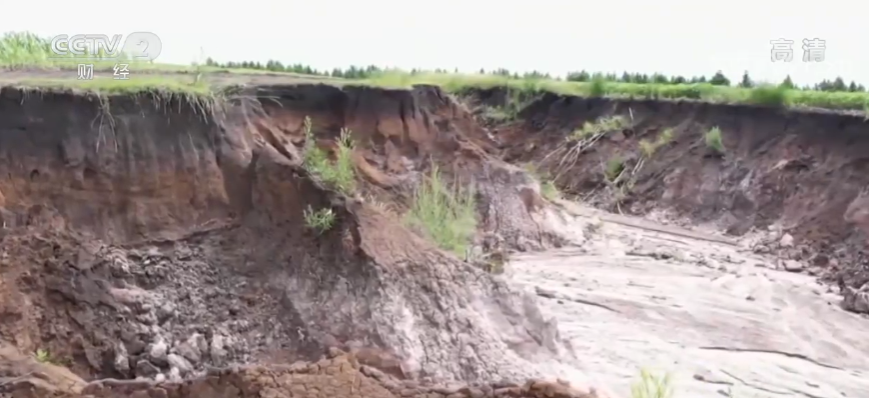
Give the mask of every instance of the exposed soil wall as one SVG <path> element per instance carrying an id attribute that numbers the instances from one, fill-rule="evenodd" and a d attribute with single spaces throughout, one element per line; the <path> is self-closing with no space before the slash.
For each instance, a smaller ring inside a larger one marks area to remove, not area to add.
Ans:
<path id="1" fill-rule="evenodd" d="M 494 156 L 496 143 L 485 128 L 480 126 L 466 108 L 434 86 L 418 86 L 411 90 L 389 90 L 360 87 L 337 88 L 323 85 L 294 85 L 259 89 L 257 97 L 269 99 L 261 103 L 266 116 L 257 124 L 261 133 L 277 147 L 289 147 L 291 143 L 300 144 L 303 140 L 303 123 L 306 116 L 311 117 L 317 138 L 335 141 L 342 127 L 352 130 L 357 147 L 356 165 L 368 183 L 363 189 L 363 195 L 396 206 L 399 213 L 407 209 L 415 186 L 436 165 L 453 183 L 473 189 L 477 194 L 481 234 L 496 234 L 507 246 L 521 250 L 536 249 L 563 243 L 562 239 L 539 225 L 532 216 L 534 209 L 528 206 L 529 200 L 521 193 L 527 189 L 539 192 L 538 184 L 526 171 L 506 163 Z"/>
<path id="2" fill-rule="evenodd" d="M 365 198 L 343 198 L 320 187 L 300 165 L 298 139 L 303 116 L 313 117 L 318 139 L 328 141 L 341 126 L 353 129 L 360 146 L 355 160 L 369 182 L 364 188 L 380 198 L 404 198 L 430 162 L 444 162 L 451 177 L 481 187 L 480 204 L 496 210 L 482 214 L 484 228 L 512 231 L 505 239 L 516 245 L 543 247 L 547 240 L 517 192 L 528 176 L 486 154 L 486 134 L 457 104 L 433 87 L 396 91 L 312 86 L 262 88 L 223 104 L 191 103 L 188 99 L 153 96 L 95 98 L 60 92 L 0 90 L 0 211 L 3 217 L 0 265 L 0 338 L 26 353 L 41 349 L 85 379 L 105 377 L 174 380 L 202 375 L 209 366 L 314 360 L 330 345 L 354 350 L 362 361 L 399 377 L 446 381 L 485 382 L 504 378 L 521 381 L 529 377 L 571 377 L 570 369 L 560 361 L 573 353 L 559 338 L 555 324 L 543 318 L 532 299 L 512 290 L 501 281 L 445 253 L 406 229 L 393 215 L 371 206 Z M 308 206 L 332 209 L 337 215 L 336 225 L 320 237 L 304 226 L 303 211 Z"/>
<path id="3" fill-rule="evenodd" d="M 796 111 L 748 106 L 681 102 L 579 98 L 547 94 L 527 105 L 518 115 L 518 121 L 500 124 L 493 128 L 504 150 L 506 161 L 535 163 L 557 175 L 560 158 L 545 158 L 564 143 L 567 136 L 584 123 L 608 116 L 620 115 L 632 121 L 629 128 L 606 135 L 589 148 L 558 176 L 557 183 L 562 189 L 611 210 L 642 214 L 663 210 L 694 223 L 713 223 L 730 234 L 740 236 L 766 230 L 772 225 L 781 225 L 782 233 L 757 245 L 757 250 L 782 250 L 785 255 L 812 264 L 832 278 L 842 277 L 858 287 L 866 281 L 867 260 L 866 251 L 866 200 L 858 194 L 869 185 L 869 122 L 864 117 L 823 112 Z M 620 158 L 629 171 L 644 157 L 640 141 L 656 142 L 666 129 L 673 129 L 673 138 L 654 152 L 634 176 L 633 186 L 624 197 L 615 198 L 603 171 L 610 159 Z M 707 146 L 704 136 L 715 125 L 721 129 L 725 151 L 724 156 L 716 156 Z M 475 102 L 499 106 L 506 100 L 503 93 L 490 91 L 476 94 Z M 795 239 L 781 246 L 779 239 L 784 232 Z"/>

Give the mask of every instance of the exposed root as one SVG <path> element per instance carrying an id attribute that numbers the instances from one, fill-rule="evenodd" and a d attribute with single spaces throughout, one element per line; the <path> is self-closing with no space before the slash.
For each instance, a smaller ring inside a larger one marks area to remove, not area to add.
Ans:
<path id="1" fill-rule="evenodd" d="M 98 137 L 96 144 L 96 152 L 99 152 L 101 142 L 106 142 L 106 139 L 103 128 L 105 122 L 115 137 L 115 150 L 118 151 L 118 146 L 117 137 L 115 129 L 115 122 L 110 109 L 110 103 L 108 98 L 104 96 L 96 95 L 99 102 L 99 113 L 91 123 L 92 127 L 96 121 L 99 120 L 99 126 L 97 127 Z"/>
<path id="2" fill-rule="evenodd" d="M 572 171 L 578 162 L 581 155 L 587 152 L 597 143 L 608 134 L 617 131 L 622 131 L 630 126 L 630 122 L 626 118 L 619 116 L 599 119 L 593 123 L 587 122 L 580 128 L 576 130 L 562 143 L 553 151 L 545 156 L 541 161 L 542 166 L 554 167 L 556 181 L 566 173 Z M 557 164 L 552 165 L 553 159 L 558 159 Z"/>

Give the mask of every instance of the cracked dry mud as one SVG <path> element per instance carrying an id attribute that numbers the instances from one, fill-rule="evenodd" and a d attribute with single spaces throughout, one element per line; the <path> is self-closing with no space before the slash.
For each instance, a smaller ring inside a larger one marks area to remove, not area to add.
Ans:
<path id="1" fill-rule="evenodd" d="M 760 257 L 737 246 L 703 239 L 703 234 L 680 229 L 678 235 L 580 217 L 576 222 L 603 225 L 579 247 L 515 256 L 508 269 L 508 279 L 538 294 L 545 314 L 557 317 L 562 334 L 580 352 L 580 367 L 594 380 L 609 387 L 621 396 L 627 396 L 641 366 L 660 374 L 671 372 L 678 397 L 810 397 L 815 398 L 862 397 L 869 391 L 869 323 L 863 316 L 840 309 L 841 297 L 812 277 L 770 269 L 773 259 Z"/>

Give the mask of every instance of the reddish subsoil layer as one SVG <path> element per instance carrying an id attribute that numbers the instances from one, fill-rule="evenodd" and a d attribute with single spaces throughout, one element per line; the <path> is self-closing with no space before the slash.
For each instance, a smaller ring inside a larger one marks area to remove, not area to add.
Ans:
<path id="1" fill-rule="evenodd" d="M 316 360 L 327 346 L 353 347 L 357 360 L 397 376 L 471 381 L 509 376 L 528 367 L 511 360 L 532 347 L 537 358 L 557 355 L 559 343 L 553 325 L 542 320 L 536 306 L 484 273 L 433 247 L 428 241 L 407 230 L 395 216 L 368 203 L 373 199 L 393 203 L 397 213 L 405 209 L 414 187 L 432 164 L 439 164 L 449 180 L 477 185 L 481 233 L 499 232 L 512 247 L 539 248 L 558 240 L 537 226 L 526 207 L 528 175 L 487 154 L 493 147 L 485 132 L 457 103 L 432 86 L 409 90 L 340 89 L 324 85 L 262 86 L 226 104 L 190 104 L 183 99 L 152 96 L 98 98 L 66 92 L 39 92 L 0 89 L 0 215 L 4 228 L 0 234 L 0 341 L 24 352 L 42 350 L 83 378 L 194 378 L 210 366 Z M 328 148 L 343 126 L 352 129 L 357 146 L 353 158 L 362 175 L 362 197 L 345 198 L 326 189 L 301 167 L 302 123 L 305 116 L 313 118 L 317 139 Z M 260 392 L 267 380 L 230 371 L 226 378 L 241 378 L 225 386 L 222 396 L 282 396 Z M 320 236 L 304 226 L 304 209 L 331 209 L 336 215 L 335 226 Z M 15 365 L 0 385 L 28 394 L 27 373 L 14 373 Z M 340 389 L 331 377 L 320 376 L 310 389 Z M 468 351 L 467 344 L 479 341 L 476 352 L 459 362 L 445 359 Z M 166 396 L 168 390 L 139 386 L 140 394 Z M 169 396 L 201 397 L 200 391 L 181 388 Z M 289 381 L 267 388 L 292 390 L 297 383 Z M 95 396 L 128 396 L 104 391 Z M 458 333 L 466 337 L 463 343 L 451 338 Z"/>

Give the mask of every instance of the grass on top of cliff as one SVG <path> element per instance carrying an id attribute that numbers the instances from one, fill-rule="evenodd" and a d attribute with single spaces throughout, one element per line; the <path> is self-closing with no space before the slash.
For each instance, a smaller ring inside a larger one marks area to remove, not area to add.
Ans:
<path id="1" fill-rule="evenodd" d="M 200 81 L 201 68 L 159 64 L 135 61 L 126 57 L 112 57 L 101 54 L 92 54 L 87 61 L 71 58 L 59 57 L 52 52 L 49 40 L 30 33 L 11 32 L 0 36 L 0 68 L 10 71 L 48 69 L 56 72 L 32 75 L 20 74 L 23 78 L 17 78 L 13 72 L 0 77 L 0 83 L 15 86 L 42 88 L 57 88 L 76 89 L 110 94 L 123 93 L 135 93 L 149 91 L 163 91 L 193 94 L 210 94 L 210 86 Z M 130 72 L 125 80 L 115 79 L 113 73 L 117 64 L 124 64 Z M 80 80 L 77 71 L 82 63 L 91 69 L 91 79 Z M 159 71 L 192 72 L 187 75 L 160 75 Z M 137 72 L 158 72 L 144 74 Z"/>
<path id="2" fill-rule="evenodd" d="M 223 73 L 260 75 L 264 74 L 283 75 L 294 77 L 305 77 L 309 79 L 328 80 L 333 79 L 326 76 L 320 76 L 314 77 L 286 71 L 265 70 L 250 68 L 232 68 L 196 63 L 189 65 L 158 63 L 151 61 L 139 61 L 123 54 L 109 55 L 102 53 L 89 54 L 87 61 L 69 57 L 60 57 L 51 50 L 51 40 L 28 32 L 8 32 L 0 35 L 0 69 L 11 70 L 77 70 L 80 64 L 85 63 L 93 66 L 94 71 L 112 71 L 114 66 L 118 64 L 124 64 L 137 73 L 157 74 L 162 73 L 187 73 L 192 74 Z"/>
<path id="3" fill-rule="evenodd" d="M 506 76 L 492 75 L 448 73 L 409 73 L 398 71 L 389 71 L 359 82 L 363 84 L 381 87 L 404 88 L 420 84 L 426 84 L 439 86 L 450 92 L 458 93 L 470 89 L 484 89 L 502 87 L 527 93 L 540 93 L 549 92 L 557 94 L 590 97 L 604 97 L 650 99 L 687 99 L 718 103 L 747 104 L 770 106 L 811 107 L 838 110 L 853 110 L 864 111 L 869 109 L 869 92 L 833 92 L 793 89 L 786 89 L 779 86 L 763 85 L 751 88 L 712 85 L 708 83 L 682 84 L 629 83 L 600 81 L 578 82 L 539 78 L 514 78 Z"/>
<path id="4" fill-rule="evenodd" d="M 209 96 L 213 94 L 212 88 L 204 82 L 188 81 L 158 76 L 137 76 L 126 80 L 115 80 L 111 78 L 97 77 L 93 80 L 43 79 L 27 79 L 10 83 L 9 85 L 20 87 L 69 89 L 100 93 L 101 94 L 133 94 L 145 92 L 166 92 L 184 94 Z"/>
<path id="5" fill-rule="evenodd" d="M 194 67 L 175 65 L 159 64 L 148 61 L 139 61 L 123 54 L 109 55 L 102 52 L 89 54 L 87 61 L 71 56 L 60 56 L 52 51 L 51 40 L 26 32 L 9 32 L 0 36 L 0 68 L 9 70 L 32 69 L 77 70 L 80 64 L 92 65 L 95 71 L 111 71 L 116 64 L 125 64 L 134 70 L 143 71 L 143 70 L 192 71 Z"/>

